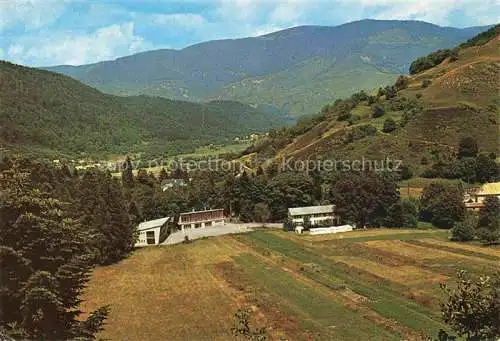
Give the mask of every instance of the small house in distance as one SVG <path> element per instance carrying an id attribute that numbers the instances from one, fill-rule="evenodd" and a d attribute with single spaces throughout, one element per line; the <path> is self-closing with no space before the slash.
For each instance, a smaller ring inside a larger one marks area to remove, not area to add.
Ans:
<path id="1" fill-rule="evenodd" d="M 179 224 L 182 230 L 186 229 L 195 228 L 203 228 L 212 226 L 217 225 L 224 225 L 225 221 L 224 210 L 222 209 L 210 209 L 212 210 L 196 211 L 181 213 L 179 219 Z"/>
<path id="2" fill-rule="evenodd" d="M 315 227 L 319 227 L 334 226 L 339 224 L 340 217 L 335 214 L 335 205 L 320 205 L 322 206 L 317 206 L 297 207 L 288 209 L 288 220 L 295 226 L 301 226 L 304 228 Z"/>
<path id="3" fill-rule="evenodd" d="M 138 238 L 135 244 L 136 247 L 152 245 L 158 245 L 160 241 L 160 235 L 162 228 L 166 227 L 170 221 L 171 217 L 165 217 L 163 218 L 157 219 L 140 223 L 137 228 L 138 234 L 139 232 Z"/>
<path id="4" fill-rule="evenodd" d="M 162 180 L 161 187 L 163 192 L 167 191 L 169 189 L 176 187 L 183 187 L 187 186 L 187 185 L 184 179 L 167 179 L 163 181 Z"/>
<path id="5" fill-rule="evenodd" d="M 487 183 L 482 186 L 478 188 L 474 188 L 468 189 L 464 195 L 464 202 L 467 210 L 475 211 L 481 209 L 484 205 L 484 201 L 489 197 L 496 197 L 500 199 L 500 181 L 495 183 Z"/>

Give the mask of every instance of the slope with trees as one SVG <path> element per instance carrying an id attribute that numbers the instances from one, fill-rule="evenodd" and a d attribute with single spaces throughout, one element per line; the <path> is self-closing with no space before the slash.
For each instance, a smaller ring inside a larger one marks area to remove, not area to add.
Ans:
<path id="1" fill-rule="evenodd" d="M 108 154 L 159 149 L 165 152 L 177 152 L 210 143 L 231 141 L 234 137 L 284 124 L 286 120 L 280 115 L 262 112 L 244 104 L 228 101 L 217 101 L 201 104 L 140 96 L 126 98 L 104 94 L 71 78 L 51 72 L 21 66 L 5 62 L 0 62 L 0 142 L 10 146 L 18 146 L 38 150 L 58 151 L 74 155 L 81 152 Z"/>
<path id="2" fill-rule="evenodd" d="M 248 148 L 245 154 L 249 164 L 263 165 L 279 164 L 283 159 L 292 158 L 300 160 L 313 159 L 357 160 L 369 156 L 371 160 L 399 159 L 416 175 L 444 176 L 429 174 L 436 169 L 456 170 L 448 177 L 461 178 L 465 181 L 494 181 L 498 176 L 498 165 L 494 162 L 498 152 L 498 78 L 500 67 L 498 28 L 494 27 L 482 35 L 481 44 L 465 44 L 456 48 L 457 60 L 447 58 L 438 65 L 416 75 L 399 77 L 393 85 L 380 88 L 372 93 L 359 91 L 344 99 L 325 105 L 319 113 L 299 119 L 295 126 L 272 130 L 267 138 Z M 463 143 L 476 145 L 477 152 L 472 156 L 462 155 Z"/>
<path id="3" fill-rule="evenodd" d="M 44 161 L 22 158 L 6 158 L 0 160 L 0 266 L 1 271 L 0 292 L 0 332 L 10 335 L 15 339 L 42 340 L 94 340 L 96 333 L 101 330 L 110 308 L 103 306 L 92 312 L 81 312 L 82 295 L 92 269 L 96 264 L 108 264 L 122 259 L 131 252 L 135 237 L 133 232 L 134 226 L 126 210 L 121 185 L 112 179 L 110 175 L 96 170 L 80 175 L 65 166 L 55 167 Z"/>

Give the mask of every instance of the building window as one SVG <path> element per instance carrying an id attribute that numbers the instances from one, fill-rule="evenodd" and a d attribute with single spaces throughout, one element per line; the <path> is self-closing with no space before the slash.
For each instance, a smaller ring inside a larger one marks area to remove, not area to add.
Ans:
<path id="1" fill-rule="evenodd" d="M 155 244 L 155 232 L 153 231 L 147 231 L 146 234 L 147 242 L 148 246 L 150 244 Z"/>
<path id="2" fill-rule="evenodd" d="M 195 223 L 195 228 L 201 228 L 201 223 Z"/>

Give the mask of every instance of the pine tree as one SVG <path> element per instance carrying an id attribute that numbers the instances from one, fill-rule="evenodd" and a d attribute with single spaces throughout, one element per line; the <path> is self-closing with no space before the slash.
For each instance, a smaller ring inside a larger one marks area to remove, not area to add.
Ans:
<path id="1" fill-rule="evenodd" d="M 90 239 L 88 243 L 93 250 L 97 261 L 102 264 L 109 264 L 118 261 L 130 252 L 133 247 L 135 230 L 133 222 L 130 218 L 124 196 L 121 188 L 118 182 L 108 173 L 103 173 L 97 170 L 89 170 L 84 175 L 79 184 L 79 191 L 84 199 L 74 203 L 77 208 L 77 216 L 81 224 L 87 227 Z"/>
<path id="2" fill-rule="evenodd" d="M 2 273 L 0 284 L 0 297 L 2 301 L 2 310 L 0 316 L 0 326 L 6 329 L 8 333 L 22 334 L 24 339 L 72 339 L 93 333 L 84 328 L 79 318 L 80 295 L 88 279 L 90 268 L 90 259 L 86 243 L 88 239 L 82 229 L 72 220 L 67 218 L 66 206 L 46 192 L 39 190 L 39 181 L 53 181 L 55 180 L 39 176 L 47 172 L 29 173 L 42 169 L 36 165 L 32 168 L 28 161 L 19 162 L 15 161 L 11 168 L 0 173 L 0 187 L 2 191 L 0 198 L 0 245 L 0 257 Z M 15 324 L 16 329 L 10 329 Z"/>
<path id="3" fill-rule="evenodd" d="M 134 187 L 134 181 L 133 168 L 131 160 L 129 156 L 127 156 L 126 161 L 123 163 L 122 168 L 123 166 L 122 175 L 122 183 L 124 187 L 130 188 Z"/>
<path id="4" fill-rule="evenodd" d="M 166 170 L 164 169 L 166 168 L 162 168 L 159 175 L 158 180 L 161 184 L 164 180 L 168 179 L 168 174 Z"/>

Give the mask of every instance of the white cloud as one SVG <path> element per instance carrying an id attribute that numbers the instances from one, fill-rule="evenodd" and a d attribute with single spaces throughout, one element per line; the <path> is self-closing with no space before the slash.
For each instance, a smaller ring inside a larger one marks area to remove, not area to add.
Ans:
<path id="1" fill-rule="evenodd" d="M 261 26 L 254 29 L 252 33 L 249 34 L 249 36 L 257 37 L 258 36 L 264 35 L 281 30 L 287 28 L 283 26 L 271 25 L 264 25 L 266 26 Z"/>
<path id="2" fill-rule="evenodd" d="M 61 15 L 66 7 L 72 0 L 0 0 L 0 31 L 16 25 L 21 25 L 27 30 L 39 29 L 52 23 Z"/>
<path id="3" fill-rule="evenodd" d="M 178 13 L 174 14 L 154 14 L 150 19 L 153 24 L 160 25 L 171 25 L 180 26 L 184 28 L 191 28 L 196 27 L 202 25 L 206 23 L 206 21 L 204 17 L 198 14 L 185 13 Z"/>
<path id="4" fill-rule="evenodd" d="M 443 26 L 448 25 L 460 25 L 452 19 L 453 13 L 458 11 L 462 12 L 462 19 L 466 19 L 468 27 L 472 21 L 476 25 L 496 23 L 498 20 L 498 12 L 500 3 L 496 0 L 483 0 L 481 1 L 473 0 L 372 0 L 340 0 L 343 4 L 362 6 L 366 13 L 376 13 L 370 17 L 381 19 L 405 20 L 409 19 L 426 21 Z"/>
<path id="5" fill-rule="evenodd" d="M 217 0 L 217 14 L 219 17 L 226 18 L 232 20 L 243 20 L 248 19 L 255 16 L 258 8 L 264 6 L 265 2 L 257 0 Z"/>
<path id="6" fill-rule="evenodd" d="M 28 37 L 9 47 L 8 55 L 12 60 L 16 60 L 38 66 L 61 64 L 77 65 L 112 59 L 117 57 L 131 54 L 154 48 L 152 44 L 145 41 L 143 37 L 134 34 L 134 24 L 130 22 L 119 25 L 113 25 L 101 28 L 90 34 L 75 34 L 70 32 L 56 33 L 39 37 Z"/>
<path id="7" fill-rule="evenodd" d="M 8 54 L 13 57 L 17 58 L 23 53 L 24 49 L 24 47 L 18 44 L 13 44 L 9 46 L 8 50 Z"/>
<path id="8" fill-rule="evenodd" d="M 278 5 L 272 12 L 270 16 L 270 22 L 274 23 L 275 22 L 293 22 L 300 18 L 302 14 L 301 4 L 297 2 L 288 2 L 290 3 L 282 4 Z"/>
<path id="9" fill-rule="evenodd" d="M 137 52 L 169 45 L 179 48 L 195 43 L 208 40 L 262 35 L 292 26 L 305 25 L 335 25 L 364 18 L 425 20 L 440 25 L 461 26 L 484 25 L 498 22 L 499 0 L 310 0 L 182 0 L 194 4 L 204 3 L 200 12 L 154 13 L 139 10 L 132 11 L 121 3 L 113 0 L 0 0 L 0 46 L 3 50 L 3 58 L 30 65 L 80 64 L 115 58 Z M 141 0 L 127 0 L 137 3 Z M 155 40 L 155 47 L 149 40 Z M 145 9 L 150 1 L 145 1 Z M 68 6 L 78 3 L 76 7 Z"/>

